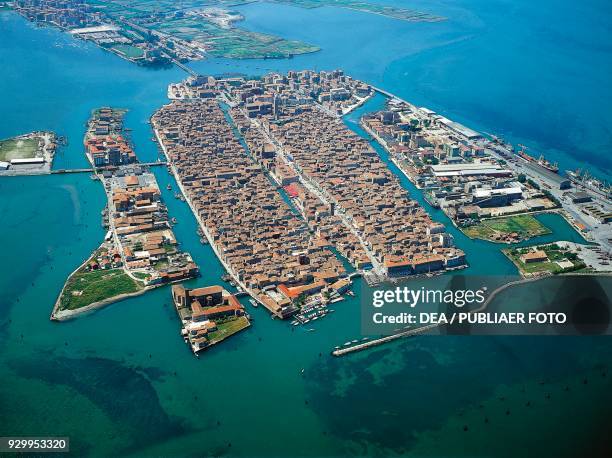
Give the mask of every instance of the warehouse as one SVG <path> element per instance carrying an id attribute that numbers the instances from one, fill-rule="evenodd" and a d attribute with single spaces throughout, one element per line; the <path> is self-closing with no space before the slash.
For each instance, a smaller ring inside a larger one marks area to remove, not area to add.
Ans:
<path id="1" fill-rule="evenodd" d="M 486 163 L 463 163 L 459 164 L 450 164 L 434 165 L 430 167 L 434 175 L 439 178 L 444 177 L 467 176 L 480 176 L 484 175 L 501 177 L 506 176 L 510 176 L 513 174 L 510 170 L 501 168 L 499 165 Z"/>

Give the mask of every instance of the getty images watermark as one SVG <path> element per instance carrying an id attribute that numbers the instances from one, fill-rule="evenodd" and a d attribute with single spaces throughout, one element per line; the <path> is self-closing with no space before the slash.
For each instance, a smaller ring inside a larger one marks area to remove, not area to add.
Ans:
<path id="1" fill-rule="evenodd" d="M 482 277 L 462 275 L 415 279 L 396 284 L 381 284 L 373 287 L 363 281 L 362 294 L 362 330 L 364 335 L 421 334 L 519 335 L 610 334 L 612 285 L 610 277 L 578 276 L 551 277 L 529 281 L 516 277 Z"/>

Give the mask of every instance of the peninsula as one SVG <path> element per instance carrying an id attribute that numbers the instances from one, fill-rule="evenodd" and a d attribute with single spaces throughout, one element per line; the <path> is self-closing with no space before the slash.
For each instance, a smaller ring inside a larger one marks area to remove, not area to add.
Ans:
<path id="1" fill-rule="evenodd" d="M 154 66 L 183 63 L 188 61 L 201 59 L 207 56 L 233 58 L 285 58 L 321 50 L 317 46 L 268 34 L 256 32 L 233 26 L 244 18 L 239 12 L 229 9 L 248 4 L 252 0 L 190 0 L 181 2 L 150 0 L 135 2 L 96 0 L 81 1 L 75 0 L 15 0 L 12 7 L 29 20 L 62 28 L 76 37 L 91 41 L 127 60 L 141 65 Z M 325 6 L 340 7 L 412 22 L 438 22 L 446 18 L 410 9 L 352 0 L 274 0 L 275 2 L 303 8 L 315 8 Z"/>
<path id="2" fill-rule="evenodd" d="M 107 207 L 102 213 L 104 225 L 108 231 L 102 244 L 86 261 L 69 276 L 58 297 L 51 316 L 51 320 L 64 320 L 76 315 L 131 296 L 143 293 L 152 288 L 198 276 L 198 269 L 189 254 L 180 251 L 169 222 L 167 210 L 161 199 L 161 194 L 154 175 L 144 166 L 138 165 L 136 155 L 123 135 L 123 110 L 102 108 L 95 111 L 90 119 L 84 141 L 87 157 L 94 168 L 93 178 L 102 182 L 107 198 Z"/>

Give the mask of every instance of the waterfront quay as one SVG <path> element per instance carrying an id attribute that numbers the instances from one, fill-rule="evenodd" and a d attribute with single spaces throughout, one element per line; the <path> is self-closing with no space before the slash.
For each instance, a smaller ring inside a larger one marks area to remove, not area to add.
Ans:
<path id="1" fill-rule="evenodd" d="M 109 13 L 115 10 L 107 5 L 99 5 L 95 3 L 67 0 L 17 0 L 13 2 L 14 10 L 27 19 L 34 22 L 60 28 L 75 37 L 92 42 L 103 49 L 107 50 L 126 60 L 140 65 L 149 66 L 167 65 L 174 63 L 181 65 L 180 61 L 201 59 L 203 55 L 198 46 L 193 45 L 182 39 L 140 26 L 123 15 L 114 16 Z"/>
<path id="2" fill-rule="evenodd" d="M 537 159 L 526 153 L 526 147 L 521 145 L 518 151 L 498 137 L 490 138 L 423 107 L 418 107 L 389 93 L 384 93 L 389 99 L 385 110 L 367 114 L 361 120 L 362 127 L 389 152 L 391 159 L 416 187 L 423 190 L 426 200 L 435 207 L 441 208 L 458 227 L 463 229 L 479 225 L 483 220 L 550 211 L 557 212 L 588 240 L 598 243 L 604 251 L 604 256 L 611 260 L 612 248 L 609 225 L 612 220 L 612 203 L 605 185 L 594 186 L 589 184 L 594 180 L 579 180 L 575 172 L 567 172 L 567 177 L 559 174 L 555 166 L 541 157 Z M 496 235 L 491 241 L 513 243 L 522 240 L 521 234 L 510 232 Z"/>
<path id="3" fill-rule="evenodd" d="M 483 138 L 475 132 L 423 108 L 418 108 L 403 102 L 391 101 L 387 110 L 368 114 L 362 118 L 361 124 L 389 153 L 397 165 L 416 186 L 424 191 L 427 198 L 434 206 L 441 208 L 458 226 L 463 227 L 475 224 L 481 219 L 555 208 L 557 204 L 536 185 L 528 182 L 525 176 L 519 176 L 507 167 L 507 161 L 500 161 L 486 153 L 479 140 Z"/>
<path id="4" fill-rule="evenodd" d="M 107 168 L 96 168 L 92 178 L 100 181 L 104 188 L 108 204 L 102 212 L 102 224 L 108 231 L 100 247 L 80 266 L 69 276 L 58 297 L 51 316 L 52 320 L 64 320 L 79 314 L 125 298 L 143 293 L 152 288 L 192 278 L 198 275 L 199 271 L 190 255 L 178 249 L 178 243 L 172 231 L 167 209 L 161 199 L 161 193 L 154 176 L 146 166 L 135 164 L 137 158 L 127 141 L 120 140 L 123 111 L 106 108 L 94 111 L 83 143 L 88 147 L 87 158 L 93 163 L 100 157 L 105 158 L 112 157 L 115 150 L 124 152 L 117 157 L 129 158 L 131 164 L 124 164 Z M 109 138 L 108 129 L 99 129 L 108 123 L 100 113 L 108 113 L 113 121 L 113 132 L 118 136 Z M 88 148 L 95 146 L 95 153 Z"/>
<path id="5" fill-rule="evenodd" d="M 336 282 L 347 275 L 342 263 L 318 236 L 310 232 L 308 226 L 294 213 L 238 139 L 216 98 L 209 99 L 175 100 L 162 108 L 152 117 L 152 125 L 186 199 L 217 256 L 236 283 L 277 317 L 286 318 L 298 312 L 300 307 L 324 300 L 322 296 Z"/>
<path id="6" fill-rule="evenodd" d="M 371 268 L 375 274 L 388 278 L 435 272 L 465 265 L 465 257 L 462 251 L 454 246 L 452 239 L 442 224 L 434 223 L 424 209 L 408 197 L 396 178 L 368 143 L 348 129 L 328 107 L 321 105 L 318 96 L 304 97 L 302 87 L 309 87 L 307 81 L 317 77 L 316 72 L 291 72 L 286 75 L 273 74 L 258 80 L 245 80 L 243 84 L 231 84 L 225 92 L 230 101 L 252 122 L 249 130 L 257 130 L 268 142 L 260 147 L 262 160 L 266 160 L 265 166 L 281 185 L 290 184 L 289 192 L 293 194 L 309 220 L 317 224 L 317 215 L 322 215 L 323 228 L 327 222 L 339 222 L 347 229 L 340 233 L 341 244 L 350 243 L 353 247 L 360 246 L 348 259 L 357 267 Z M 257 110 L 250 107 L 259 103 L 260 108 L 267 99 L 271 105 Z M 339 70 L 332 78 L 340 79 L 345 75 Z M 335 217 L 335 221 L 325 220 L 326 215 Z M 339 251 L 349 251 L 340 246 Z"/>
<path id="7" fill-rule="evenodd" d="M 250 323 L 249 317 L 244 308 L 237 298 L 222 287 L 217 285 L 192 289 L 186 288 L 180 284 L 172 286 L 172 297 L 179 318 L 181 322 L 181 335 L 196 356 L 200 352 L 249 327 Z"/>

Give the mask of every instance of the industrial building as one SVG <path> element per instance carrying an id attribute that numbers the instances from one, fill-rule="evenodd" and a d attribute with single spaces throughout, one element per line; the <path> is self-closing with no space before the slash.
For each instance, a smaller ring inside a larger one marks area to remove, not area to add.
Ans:
<path id="1" fill-rule="evenodd" d="M 444 177 L 473 176 L 487 176 L 498 177 L 511 176 L 512 172 L 496 164 L 486 163 L 461 163 L 457 164 L 450 164 L 432 165 L 431 168 L 433 175 L 438 178 Z"/>

